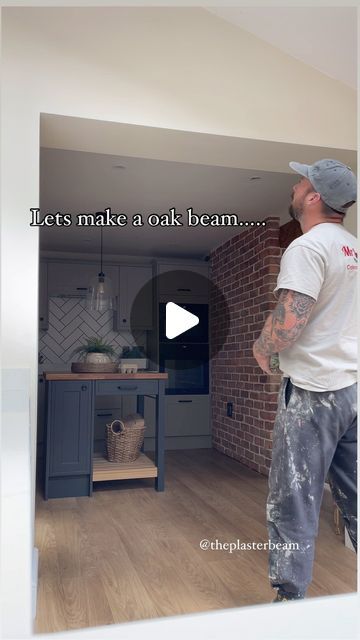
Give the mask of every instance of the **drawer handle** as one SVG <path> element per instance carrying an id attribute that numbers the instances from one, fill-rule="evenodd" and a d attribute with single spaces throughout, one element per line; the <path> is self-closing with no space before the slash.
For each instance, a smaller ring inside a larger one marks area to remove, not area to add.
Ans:
<path id="1" fill-rule="evenodd" d="M 138 386 L 126 386 L 128 387 L 121 386 L 116 387 L 120 390 L 134 390 L 138 389 Z"/>
<path id="2" fill-rule="evenodd" d="M 109 417 L 113 415 L 112 413 L 108 413 L 102 414 L 98 413 L 97 416 L 98 417 Z"/>
<path id="3" fill-rule="evenodd" d="M 178 400 L 179 403 L 192 403 L 192 400 Z"/>
<path id="4" fill-rule="evenodd" d="M 178 288 L 177 291 L 187 292 L 191 292 L 191 289 L 189 288 Z"/>
<path id="5" fill-rule="evenodd" d="M 76 287 L 76 290 L 83 291 L 87 291 L 87 287 Z"/>

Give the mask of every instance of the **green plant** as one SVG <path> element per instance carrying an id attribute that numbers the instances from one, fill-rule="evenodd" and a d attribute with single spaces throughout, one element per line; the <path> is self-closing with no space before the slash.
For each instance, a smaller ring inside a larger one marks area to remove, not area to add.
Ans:
<path id="1" fill-rule="evenodd" d="M 136 358 L 136 359 L 140 358 L 144 358 L 145 356 L 144 348 L 142 347 L 123 347 L 122 354 L 121 358 L 125 359 Z"/>
<path id="2" fill-rule="evenodd" d="M 102 338 L 92 337 L 87 339 L 85 344 L 80 345 L 73 351 L 71 355 L 79 354 L 81 358 L 85 359 L 86 355 L 90 353 L 102 353 L 107 354 L 111 356 L 115 355 L 115 351 L 113 347 L 108 343 L 104 342 Z"/>

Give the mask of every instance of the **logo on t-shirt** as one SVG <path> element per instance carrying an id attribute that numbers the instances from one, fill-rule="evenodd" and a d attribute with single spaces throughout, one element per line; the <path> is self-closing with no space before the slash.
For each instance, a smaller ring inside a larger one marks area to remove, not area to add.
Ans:
<path id="1" fill-rule="evenodd" d="M 341 249 L 345 257 L 352 257 L 355 263 L 359 262 L 358 261 L 358 255 L 357 251 L 353 248 L 351 248 L 347 245 L 343 245 Z M 357 268 L 357 264 L 348 264 L 346 268 L 352 270 Z"/>

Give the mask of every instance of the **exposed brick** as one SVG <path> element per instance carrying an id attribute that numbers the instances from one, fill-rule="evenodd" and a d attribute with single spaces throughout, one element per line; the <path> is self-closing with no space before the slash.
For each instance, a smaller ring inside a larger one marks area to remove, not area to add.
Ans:
<path id="1" fill-rule="evenodd" d="M 261 372 L 252 354 L 252 344 L 259 335 L 267 316 L 273 309 L 276 303 L 273 295 L 282 251 L 279 245 L 279 219 L 274 217 L 268 217 L 266 227 L 249 229 L 233 237 L 210 254 L 211 280 L 217 285 L 227 300 L 230 316 L 230 328 L 226 343 L 212 359 L 212 422 L 213 426 L 212 441 L 214 448 L 239 461 L 261 474 L 268 475 L 271 459 L 272 433 L 277 405 L 277 398 L 281 376 L 267 376 Z M 223 328 L 223 304 L 218 295 L 213 295 L 210 321 L 211 341 L 213 345 L 221 344 L 221 332 Z M 226 404 L 229 400 L 233 402 L 233 418 L 226 417 Z"/>

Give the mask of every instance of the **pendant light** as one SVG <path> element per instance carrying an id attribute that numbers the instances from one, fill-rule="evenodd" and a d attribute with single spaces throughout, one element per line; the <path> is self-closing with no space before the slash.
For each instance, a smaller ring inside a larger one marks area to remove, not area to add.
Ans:
<path id="1" fill-rule="evenodd" d="M 92 279 L 88 288 L 86 299 L 86 308 L 89 310 L 100 311 L 113 310 L 116 308 L 115 299 L 113 291 L 113 287 L 111 279 L 103 273 L 103 229 L 100 225 L 101 234 L 100 235 L 100 253 L 101 257 L 100 270 L 98 276 Z"/>

